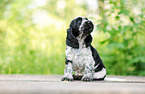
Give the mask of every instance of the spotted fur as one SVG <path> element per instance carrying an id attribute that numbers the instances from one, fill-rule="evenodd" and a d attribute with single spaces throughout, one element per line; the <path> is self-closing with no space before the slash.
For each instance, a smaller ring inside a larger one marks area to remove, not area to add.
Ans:
<path id="1" fill-rule="evenodd" d="M 97 79 L 104 79 L 106 75 L 106 69 L 96 49 L 95 49 L 91 46 L 92 38 L 90 34 L 93 30 L 94 25 L 93 24 L 91 21 L 84 17 L 77 17 L 71 22 L 70 27 L 67 31 L 67 35 L 66 42 L 67 46 L 65 52 L 66 56 L 66 60 L 65 65 L 64 75 L 62 79 L 62 81 L 66 80 L 71 81 L 75 79 L 77 79 L 77 77 L 83 81 L 91 81 Z"/>

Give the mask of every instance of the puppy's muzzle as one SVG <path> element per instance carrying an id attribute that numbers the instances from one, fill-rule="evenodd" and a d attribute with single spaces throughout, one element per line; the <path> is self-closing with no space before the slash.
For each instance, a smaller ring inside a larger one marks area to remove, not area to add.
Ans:
<path id="1" fill-rule="evenodd" d="M 93 27 L 93 23 L 90 21 L 85 21 L 84 24 L 84 29 L 89 29 Z"/>
<path id="2" fill-rule="evenodd" d="M 91 21 L 87 20 L 85 20 L 84 22 L 83 20 L 81 27 L 80 25 L 79 31 L 84 32 L 82 33 L 87 34 L 91 33 L 91 32 L 93 28 L 93 23 Z"/>

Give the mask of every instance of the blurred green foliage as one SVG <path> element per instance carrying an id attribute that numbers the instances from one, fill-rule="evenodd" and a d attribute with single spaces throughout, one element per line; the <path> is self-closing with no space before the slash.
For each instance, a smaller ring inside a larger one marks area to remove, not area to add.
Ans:
<path id="1" fill-rule="evenodd" d="M 91 0 L 44 0 L 0 0 L 0 74 L 62 74 L 64 69 L 65 53 L 65 44 L 66 30 L 69 26 L 71 20 L 78 16 L 85 16 L 91 19 L 94 23 L 96 28 L 93 33 L 93 45 L 98 51 L 107 69 L 107 74 L 116 75 L 140 75 L 145 76 L 145 36 L 145 1 L 141 0 L 98 0 L 100 1 L 104 1 L 102 5 L 104 9 L 99 12 L 92 7 L 93 9 L 90 8 Z"/>
<path id="2" fill-rule="evenodd" d="M 101 45 L 100 46 L 104 45 L 103 52 L 103 58 L 109 74 L 126 75 L 145 75 L 145 36 L 144 38 L 145 34 L 145 5 L 144 7 L 145 1 L 139 0 L 136 1 L 132 0 L 109 0 L 111 1 L 107 1 L 103 4 L 105 4 L 104 8 L 103 15 L 102 19 L 99 20 L 98 29 L 98 31 L 102 31 L 105 35 L 106 34 L 105 38 L 101 41 L 99 41 Z"/>

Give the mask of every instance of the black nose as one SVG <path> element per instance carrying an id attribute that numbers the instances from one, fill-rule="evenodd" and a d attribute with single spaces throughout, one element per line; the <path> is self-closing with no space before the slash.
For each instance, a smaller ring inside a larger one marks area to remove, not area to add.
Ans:
<path id="1" fill-rule="evenodd" d="M 88 21 L 86 22 L 89 24 L 92 22 Z"/>
<path id="2" fill-rule="evenodd" d="M 88 20 L 88 21 L 85 22 L 85 26 L 90 27 L 92 26 L 92 22 Z"/>
<path id="3" fill-rule="evenodd" d="M 86 21 L 85 24 L 89 25 L 89 24 L 93 23 L 90 21 Z"/>

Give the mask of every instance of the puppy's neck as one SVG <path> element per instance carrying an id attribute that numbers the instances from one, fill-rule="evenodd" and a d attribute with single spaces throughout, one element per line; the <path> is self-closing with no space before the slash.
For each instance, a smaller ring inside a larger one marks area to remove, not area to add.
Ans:
<path id="1" fill-rule="evenodd" d="M 80 35 L 76 37 L 78 41 L 79 45 L 79 48 L 85 48 L 86 47 L 86 43 L 85 45 L 84 41 L 87 36 L 88 35 L 84 35 L 82 32 L 81 34 L 78 34 Z"/>

